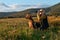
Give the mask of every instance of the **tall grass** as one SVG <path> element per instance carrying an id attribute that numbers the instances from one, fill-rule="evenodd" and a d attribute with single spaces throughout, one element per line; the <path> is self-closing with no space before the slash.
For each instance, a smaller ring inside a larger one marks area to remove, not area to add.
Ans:
<path id="1" fill-rule="evenodd" d="M 13 18 L 13 19 L 0 19 L 0 40 L 60 40 L 60 25 L 57 24 L 60 23 L 60 21 L 58 22 L 58 21 L 55 21 L 55 18 L 54 21 L 50 20 L 49 18 L 48 19 L 49 19 L 49 25 L 51 26 L 47 30 L 44 30 L 44 31 L 40 31 L 40 29 L 31 29 L 28 27 L 28 23 L 27 22 L 29 21 L 23 18 Z M 36 20 L 36 18 L 32 18 Z M 55 22 L 56 22 L 56 23 Z"/>

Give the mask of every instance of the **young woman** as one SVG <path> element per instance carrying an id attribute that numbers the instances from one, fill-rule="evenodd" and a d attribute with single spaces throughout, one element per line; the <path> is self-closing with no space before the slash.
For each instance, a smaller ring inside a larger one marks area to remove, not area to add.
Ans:
<path id="1" fill-rule="evenodd" d="M 38 21 L 40 21 L 41 27 L 40 29 L 43 30 L 48 28 L 49 26 L 47 18 L 47 15 L 45 14 L 45 10 L 41 9 L 40 10 L 37 14 Z"/>

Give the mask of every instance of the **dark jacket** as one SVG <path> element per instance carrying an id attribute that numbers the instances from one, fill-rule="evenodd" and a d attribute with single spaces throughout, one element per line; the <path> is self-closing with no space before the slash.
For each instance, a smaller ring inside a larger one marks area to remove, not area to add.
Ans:
<path id="1" fill-rule="evenodd" d="M 46 15 L 42 15 L 40 21 L 41 19 L 41 28 L 39 29 L 43 30 L 48 28 L 49 27 L 48 20 Z"/>

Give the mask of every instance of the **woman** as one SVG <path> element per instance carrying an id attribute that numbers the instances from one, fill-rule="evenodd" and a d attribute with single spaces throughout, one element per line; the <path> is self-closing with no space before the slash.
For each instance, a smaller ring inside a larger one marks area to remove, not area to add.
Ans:
<path id="1" fill-rule="evenodd" d="M 43 30 L 48 28 L 49 26 L 47 18 L 47 15 L 45 14 L 45 10 L 41 9 L 40 10 L 37 14 L 38 21 L 40 21 L 41 27 L 40 29 Z"/>

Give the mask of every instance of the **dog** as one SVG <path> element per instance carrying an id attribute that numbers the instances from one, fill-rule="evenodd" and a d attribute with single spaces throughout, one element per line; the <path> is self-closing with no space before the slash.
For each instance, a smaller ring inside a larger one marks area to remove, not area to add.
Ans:
<path id="1" fill-rule="evenodd" d="M 28 19 L 28 22 L 29 28 L 37 29 L 40 28 L 40 22 L 35 22 L 30 14 L 26 14 L 26 19 Z"/>

